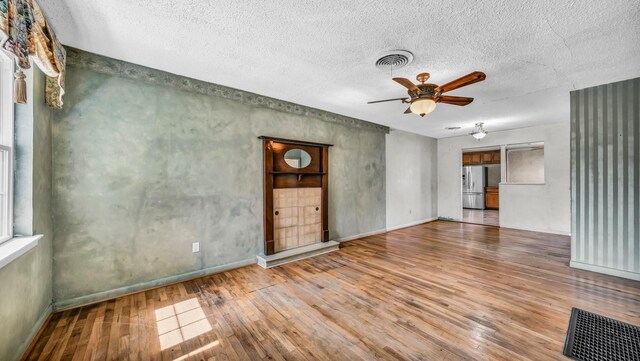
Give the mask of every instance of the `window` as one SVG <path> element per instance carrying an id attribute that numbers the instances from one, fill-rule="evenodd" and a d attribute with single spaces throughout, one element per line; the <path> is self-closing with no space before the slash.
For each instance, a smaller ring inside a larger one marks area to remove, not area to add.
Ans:
<path id="1" fill-rule="evenodd" d="M 5 54 L 0 51 L 0 243 L 9 240 L 13 235 L 13 203 L 12 199 L 13 193 L 13 168 L 14 158 L 13 154 L 14 138 L 14 115 L 13 92 L 13 61 Z"/>
<path id="2" fill-rule="evenodd" d="M 507 183 L 516 184 L 544 184 L 545 180 L 544 163 L 544 143 L 540 142 L 535 143 L 517 144 L 506 146 L 506 177 Z"/>

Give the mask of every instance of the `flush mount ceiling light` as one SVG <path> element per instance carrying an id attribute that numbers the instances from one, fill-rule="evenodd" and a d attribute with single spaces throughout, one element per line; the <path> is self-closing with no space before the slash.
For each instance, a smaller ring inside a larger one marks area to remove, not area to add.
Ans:
<path id="1" fill-rule="evenodd" d="M 485 137 L 488 133 L 483 128 L 483 124 L 485 123 L 480 122 L 475 124 L 475 130 L 469 134 L 475 138 L 475 139 L 479 140 Z"/>

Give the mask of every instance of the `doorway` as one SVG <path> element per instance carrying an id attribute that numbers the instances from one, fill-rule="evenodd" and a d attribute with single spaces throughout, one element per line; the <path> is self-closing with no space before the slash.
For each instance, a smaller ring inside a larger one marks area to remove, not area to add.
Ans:
<path id="1" fill-rule="evenodd" d="M 463 150 L 462 159 L 462 208 L 462 222 L 487 225 L 499 226 L 499 185 L 501 181 L 501 148 L 492 148 Z"/>

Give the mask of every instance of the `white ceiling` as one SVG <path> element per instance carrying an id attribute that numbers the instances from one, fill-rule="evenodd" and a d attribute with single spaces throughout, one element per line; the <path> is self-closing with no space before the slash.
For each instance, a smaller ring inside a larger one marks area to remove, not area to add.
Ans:
<path id="1" fill-rule="evenodd" d="M 40 5 L 64 44 L 122 60 L 354 117 L 433 137 L 443 137 L 468 133 L 475 122 L 483 121 L 488 132 L 565 121 L 569 120 L 569 91 L 640 76 L 640 0 L 511 1 L 414 1 L 326 0 L 313 2 L 296 0 L 235 1 L 165 0 L 39 0 Z M 367 101 L 406 96 L 404 88 L 392 81 L 389 73 L 374 68 L 374 62 L 381 53 L 393 49 L 406 49 L 414 54 L 414 63 L 393 73 L 414 80 L 417 72 L 431 72 L 430 82 L 441 84 L 475 70 L 486 72 L 487 80 L 453 91 L 448 94 L 474 97 L 476 101 L 465 107 L 441 104 L 434 112 L 423 118 L 412 114 L 402 115 L 407 106 L 398 102 L 367 105 Z M 463 126 L 454 132 L 444 130 L 448 126 Z"/>

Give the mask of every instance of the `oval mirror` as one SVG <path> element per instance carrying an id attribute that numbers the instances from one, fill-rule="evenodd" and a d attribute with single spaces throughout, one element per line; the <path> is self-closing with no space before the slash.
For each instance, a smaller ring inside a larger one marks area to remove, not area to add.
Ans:
<path id="1" fill-rule="evenodd" d="M 304 150 L 300 149 L 290 149 L 284 154 L 285 162 L 291 167 L 299 169 L 307 167 L 311 162 L 311 155 Z"/>

